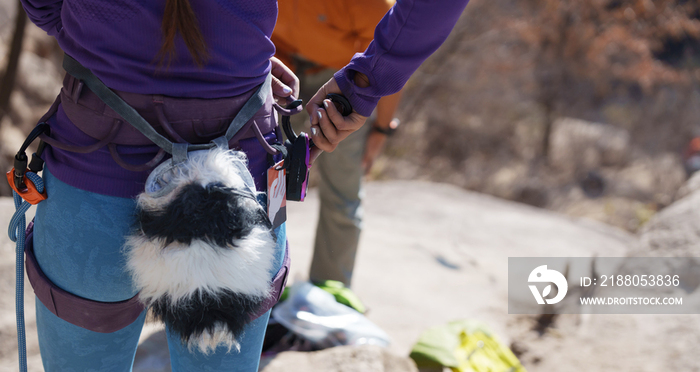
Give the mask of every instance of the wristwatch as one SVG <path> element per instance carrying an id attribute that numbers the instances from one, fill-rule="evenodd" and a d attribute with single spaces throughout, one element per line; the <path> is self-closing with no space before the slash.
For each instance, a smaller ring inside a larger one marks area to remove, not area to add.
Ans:
<path id="1" fill-rule="evenodd" d="M 375 123 L 373 123 L 372 128 L 373 131 L 381 133 L 387 136 L 390 136 L 396 131 L 400 124 L 400 120 L 397 118 L 393 118 L 390 122 L 388 127 L 386 128 L 380 127 Z"/>

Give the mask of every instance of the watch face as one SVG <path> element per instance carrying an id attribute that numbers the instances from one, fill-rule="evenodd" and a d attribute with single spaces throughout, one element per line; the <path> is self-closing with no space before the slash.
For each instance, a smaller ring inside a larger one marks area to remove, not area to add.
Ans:
<path id="1" fill-rule="evenodd" d="M 398 128 L 400 124 L 400 120 L 398 118 L 394 118 L 390 121 L 389 128 L 393 131 L 394 131 Z"/>

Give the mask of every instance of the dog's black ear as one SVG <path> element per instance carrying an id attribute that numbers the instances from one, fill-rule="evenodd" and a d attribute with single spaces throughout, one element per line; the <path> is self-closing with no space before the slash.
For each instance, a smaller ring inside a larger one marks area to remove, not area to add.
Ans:
<path id="1" fill-rule="evenodd" d="M 175 242 L 190 244 L 195 239 L 203 240 L 220 247 L 235 246 L 235 241 L 246 237 L 254 227 L 263 227 L 270 229 L 271 225 L 264 211 L 254 199 L 244 196 L 221 184 L 210 184 L 205 187 L 196 183 L 191 183 L 184 186 L 177 195 L 168 204 L 155 211 L 149 211 L 141 209 L 137 211 L 140 227 L 146 237 L 150 239 L 159 238 L 163 239 L 166 245 Z"/>

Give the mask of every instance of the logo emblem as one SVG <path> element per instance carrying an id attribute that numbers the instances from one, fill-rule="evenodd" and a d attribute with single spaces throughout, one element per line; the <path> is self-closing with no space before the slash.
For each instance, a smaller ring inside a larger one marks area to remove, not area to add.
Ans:
<path id="1" fill-rule="evenodd" d="M 538 304 L 544 305 L 546 300 L 546 304 L 555 304 L 560 302 L 566 295 L 568 288 L 568 284 L 566 278 L 559 272 L 555 270 L 548 270 L 546 264 L 535 268 L 530 274 L 528 278 L 528 282 L 533 283 L 553 283 L 556 285 L 558 293 L 554 298 L 548 299 L 543 299 L 550 294 L 552 288 L 551 284 L 544 288 L 543 292 L 541 295 L 535 285 L 528 285 Z"/>

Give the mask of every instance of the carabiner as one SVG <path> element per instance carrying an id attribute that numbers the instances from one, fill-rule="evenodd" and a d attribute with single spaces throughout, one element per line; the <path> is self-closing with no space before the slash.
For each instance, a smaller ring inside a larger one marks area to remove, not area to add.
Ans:
<path id="1" fill-rule="evenodd" d="M 25 168 L 25 172 L 19 172 L 23 174 L 20 180 L 20 184 L 25 188 L 19 188 L 16 186 L 17 178 L 14 166 L 12 170 L 7 172 L 6 175 L 8 182 L 12 189 L 23 199 L 34 206 L 48 197 L 45 189 L 41 194 L 38 190 L 35 185 L 30 179 L 26 177 L 26 173 L 30 170 Z"/>

